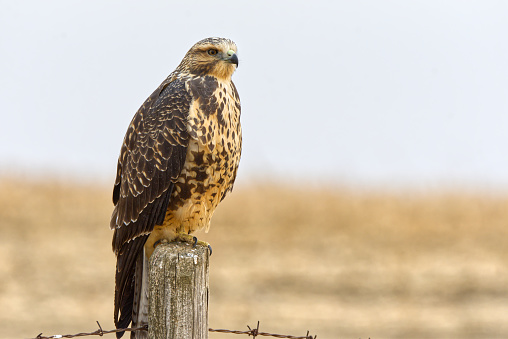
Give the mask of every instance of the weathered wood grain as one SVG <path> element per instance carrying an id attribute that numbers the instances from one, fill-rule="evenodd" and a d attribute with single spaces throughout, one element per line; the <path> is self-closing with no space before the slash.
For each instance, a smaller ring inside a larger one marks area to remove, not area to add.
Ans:
<path id="1" fill-rule="evenodd" d="M 195 247 L 187 243 L 174 242 L 158 245 L 150 259 L 149 284 L 149 339 L 208 339 L 208 304 L 209 282 L 209 259 L 208 248 L 199 245 Z"/>

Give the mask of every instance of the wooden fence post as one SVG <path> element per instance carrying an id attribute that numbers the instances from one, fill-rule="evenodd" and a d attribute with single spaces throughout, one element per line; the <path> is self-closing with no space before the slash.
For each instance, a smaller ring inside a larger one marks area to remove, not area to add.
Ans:
<path id="1" fill-rule="evenodd" d="M 158 245 L 150 259 L 149 272 L 149 322 L 148 339 L 208 339 L 208 304 L 209 282 L 209 259 L 208 248 L 199 245 L 195 247 L 187 243 L 173 242 Z"/>

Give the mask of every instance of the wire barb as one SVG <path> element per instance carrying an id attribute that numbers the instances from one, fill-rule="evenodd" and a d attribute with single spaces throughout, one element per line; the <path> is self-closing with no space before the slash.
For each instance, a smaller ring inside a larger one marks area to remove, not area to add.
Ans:
<path id="1" fill-rule="evenodd" d="M 258 335 L 259 331 L 259 320 L 257 323 L 257 328 L 255 329 L 251 329 L 249 325 L 246 326 L 249 328 L 249 329 L 251 333 L 250 332 L 249 336 L 252 335 L 254 339 Z"/>
<path id="2" fill-rule="evenodd" d="M 96 321 L 98 326 L 99 326 L 99 332 L 100 330 L 99 335 L 100 336 L 102 337 L 104 334 L 104 333 L 100 324 L 99 321 Z"/>

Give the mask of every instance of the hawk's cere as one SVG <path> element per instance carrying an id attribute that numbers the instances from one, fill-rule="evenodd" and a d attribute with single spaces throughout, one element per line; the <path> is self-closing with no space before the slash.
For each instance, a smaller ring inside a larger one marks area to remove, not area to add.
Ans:
<path id="1" fill-rule="evenodd" d="M 221 38 L 207 38 L 195 44 L 187 53 L 179 65 L 143 104 L 133 118 L 126 133 L 118 161 L 117 173 L 113 194 L 114 209 L 110 226 L 114 230 L 113 247 L 117 259 L 114 320 L 117 328 L 127 328 L 132 321 L 133 326 L 146 325 L 148 309 L 146 284 L 148 260 L 159 240 L 189 240 L 191 232 L 201 229 L 208 230 L 215 208 L 232 188 L 236 175 L 241 153 L 240 99 L 231 78 L 238 65 L 237 48 L 232 40 Z M 131 337 L 143 337 L 147 332 L 131 332 Z M 118 339 L 122 336 L 122 332 L 117 334 Z"/>

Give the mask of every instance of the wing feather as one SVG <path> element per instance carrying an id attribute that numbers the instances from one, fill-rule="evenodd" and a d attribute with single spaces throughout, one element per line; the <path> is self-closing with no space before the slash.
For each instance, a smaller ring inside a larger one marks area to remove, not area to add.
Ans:
<path id="1" fill-rule="evenodd" d="M 192 98 L 185 89 L 185 84 L 178 79 L 168 83 L 164 82 L 147 100 L 135 115 L 129 127 L 122 146 L 117 168 L 117 175 L 113 192 L 113 201 L 115 205 L 110 224 L 111 228 L 115 230 L 112 245 L 117 257 L 117 266 L 115 284 L 115 323 L 118 327 L 130 324 L 132 315 L 132 300 L 134 296 L 134 275 L 137 258 L 146 240 L 148 233 L 153 230 L 155 224 L 162 224 L 166 213 L 174 183 L 182 171 L 186 155 L 189 138 L 186 125 Z"/>

